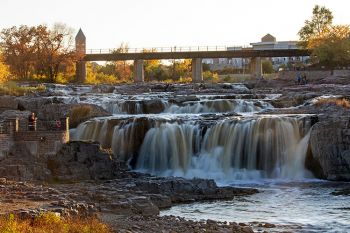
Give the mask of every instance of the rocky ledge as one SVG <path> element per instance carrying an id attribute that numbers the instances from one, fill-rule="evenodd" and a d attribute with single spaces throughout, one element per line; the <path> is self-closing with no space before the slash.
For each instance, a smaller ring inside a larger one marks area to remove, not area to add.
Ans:
<path id="1" fill-rule="evenodd" d="M 41 185 L 32 183 L 8 181 L 4 178 L 0 179 L 0 214 L 16 213 L 23 218 L 33 217 L 43 212 L 50 211 L 64 216 L 71 215 L 87 216 L 96 215 L 106 222 L 110 224 L 114 231 L 119 232 L 176 232 L 181 229 L 185 232 L 202 232 L 210 230 L 214 232 L 253 232 L 251 227 L 247 224 L 227 223 L 221 223 L 213 221 L 201 222 L 190 221 L 173 216 L 163 217 L 158 216 L 160 209 L 168 208 L 177 203 L 185 203 L 197 201 L 220 199 L 231 199 L 238 196 L 254 194 L 258 191 L 254 189 L 230 188 L 218 188 L 213 181 L 200 179 L 188 180 L 177 178 L 160 178 L 136 173 L 128 172 L 127 176 L 131 177 L 104 181 L 89 181 L 67 184 L 49 184 Z"/>

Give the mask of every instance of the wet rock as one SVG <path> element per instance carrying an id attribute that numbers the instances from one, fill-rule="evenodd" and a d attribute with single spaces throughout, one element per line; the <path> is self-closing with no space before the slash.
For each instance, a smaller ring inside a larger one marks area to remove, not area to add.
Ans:
<path id="1" fill-rule="evenodd" d="M 346 188 L 344 189 L 338 190 L 331 193 L 332 195 L 337 196 L 350 196 L 350 188 Z"/>
<path id="2" fill-rule="evenodd" d="M 160 99 L 155 99 L 153 100 L 144 101 L 143 104 L 143 112 L 149 114 L 156 114 L 160 113 L 164 111 L 165 107 L 163 103 Z"/>
<path id="3" fill-rule="evenodd" d="M 274 228 L 277 226 L 274 224 L 270 223 L 266 223 L 262 225 L 262 227 L 267 228 Z"/>
<path id="4" fill-rule="evenodd" d="M 319 175 L 320 178 L 324 178 L 330 180 L 341 180 L 350 181 L 350 117 L 340 117 L 338 118 L 331 118 L 325 121 L 319 122 L 314 125 L 311 133 L 310 140 L 311 153 L 312 159 L 309 159 L 309 164 L 317 164 L 318 169 L 313 172 Z M 312 168 L 311 165 L 307 166 Z"/>

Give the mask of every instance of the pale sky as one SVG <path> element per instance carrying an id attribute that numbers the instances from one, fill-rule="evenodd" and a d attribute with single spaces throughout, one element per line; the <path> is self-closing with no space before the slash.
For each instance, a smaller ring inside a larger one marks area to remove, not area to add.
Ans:
<path id="1" fill-rule="evenodd" d="M 350 24 L 350 0 L 292 0 L 288 1 L 278 0 L 149 0 L 61 0 L 57 1 L 45 0 L 0 0 L 0 29 L 22 24 L 31 25 L 45 24 L 51 25 L 57 22 L 65 23 L 77 30 L 81 28 L 86 36 L 88 49 L 115 48 L 119 46 L 121 42 L 127 42 L 130 48 L 177 46 L 224 46 L 247 45 L 252 42 L 256 42 L 267 33 L 274 35 L 279 40 L 298 40 L 297 32 L 303 25 L 305 20 L 310 18 L 312 14 L 312 9 L 315 4 L 325 6 L 333 12 L 335 24 Z"/>

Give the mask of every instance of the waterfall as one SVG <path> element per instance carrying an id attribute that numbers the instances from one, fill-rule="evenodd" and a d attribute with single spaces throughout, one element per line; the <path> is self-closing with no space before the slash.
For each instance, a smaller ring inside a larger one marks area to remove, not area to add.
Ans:
<path id="1" fill-rule="evenodd" d="M 76 130 L 73 139 L 78 140 L 91 140 L 100 142 L 103 148 L 112 148 L 113 153 L 116 158 L 126 161 L 133 159 L 133 165 L 136 170 L 163 176 L 182 176 L 188 178 L 198 177 L 203 178 L 212 178 L 218 180 L 256 179 L 273 178 L 302 178 L 308 175 L 304 165 L 309 136 L 308 118 L 301 116 L 269 116 L 247 117 L 233 117 L 223 118 L 219 121 L 206 120 L 202 118 L 172 118 L 149 116 L 131 117 L 125 116 L 118 118 L 97 118 L 80 124 Z"/>
<path id="2" fill-rule="evenodd" d="M 186 102 L 181 106 L 173 104 L 168 107 L 165 111 L 167 113 L 178 113 L 176 114 L 193 113 L 197 114 L 200 113 L 206 113 L 229 112 L 255 112 L 260 111 L 264 109 L 272 107 L 269 103 L 263 101 L 243 100 L 242 99 L 236 100 L 218 99 L 216 100 L 208 100 L 197 102 Z"/>
<path id="3" fill-rule="evenodd" d="M 198 124 L 193 125 L 187 124 L 182 125 L 165 123 L 148 131 L 142 144 L 136 167 L 137 169 L 159 175 L 178 175 L 190 178 L 194 177 L 209 178 L 253 179 L 264 178 L 300 178 L 304 176 L 304 163 L 309 134 L 303 136 L 300 125 L 304 122 L 296 118 L 284 117 L 264 117 L 256 119 L 240 120 L 224 120 L 208 128 L 202 137 Z"/>
<path id="4" fill-rule="evenodd" d="M 142 106 L 142 102 L 138 101 L 128 101 L 123 100 L 119 101 L 114 101 L 103 103 L 102 107 L 109 112 L 113 114 L 141 114 L 143 113 Z"/>

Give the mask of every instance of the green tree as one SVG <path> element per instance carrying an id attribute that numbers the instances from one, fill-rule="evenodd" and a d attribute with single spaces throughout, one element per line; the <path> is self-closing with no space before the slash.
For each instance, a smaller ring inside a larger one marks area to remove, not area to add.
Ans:
<path id="1" fill-rule="evenodd" d="M 347 66 L 350 62 L 350 27 L 347 25 L 335 25 L 321 36 L 321 37 L 316 40 L 309 42 L 314 45 L 314 49 L 312 55 L 314 62 L 318 62 L 322 65 L 333 69 L 338 66 Z"/>
<path id="2" fill-rule="evenodd" d="M 271 61 L 269 60 L 263 60 L 262 63 L 262 72 L 265 74 L 270 74 L 274 72 L 273 66 Z"/>
<path id="3" fill-rule="evenodd" d="M 325 7 L 323 6 L 316 5 L 313 9 L 312 16 L 311 20 L 307 20 L 305 21 L 305 25 L 302 27 L 298 33 L 299 36 L 303 46 L 308 48 L 308 41 L 313 38 L 317 38 L 322 35 L 325 30 L 329 29 L 332 24 L 333 16 L 331 11 Z"/>
<path id="4" fill-rule="evenodd" d="M 302 42 L 301 44 L 306 48 L 312 50 L 311 61 L 315 64 L 319 63 L 320 65 L 325 66 L 333 70 L 336 66 L 348 66 L 350 59 L 350 30 L 349 25 L 332 25 L 333 16 L 331 11 L 327 8 L 316 5 L 313 10 L 313 15 L 311 20 L 306 20 L 304 25 L 298 33 Z"/>

